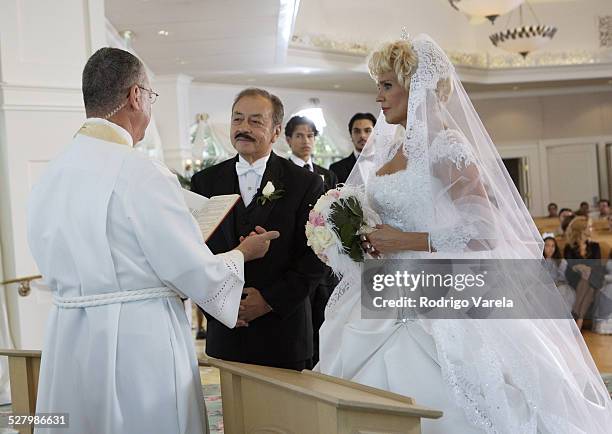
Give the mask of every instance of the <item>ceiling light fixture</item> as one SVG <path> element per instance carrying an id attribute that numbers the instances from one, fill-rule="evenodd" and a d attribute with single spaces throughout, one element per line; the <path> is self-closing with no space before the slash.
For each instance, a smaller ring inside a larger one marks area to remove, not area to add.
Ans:
<path id="1" fill-rule="evenodd" d="M 523 15 L 522 6 L 519 6 L 520 26 L 518 27 L 491 34 L 489 37 L 494 46 L 498 47 L 507 51 L 520 54 L 524 58 L 530 53 L 542 48 L 545 45 L 554 37 L 557 31 L 557 27 L 541 24 L 528 2 L 527 4 L 537 24 L 526 26 L 523 22 Z M 512 13 L 508 19 L 508 24 L 512 15 Z"/>
<path id="2" fill-rule="evenodd" d="M 132 48 L 132 42 L 134 38 L 135 35 L 133 31 L 129 30 L 124 30 L 119 32 L 119 36 L 124 40 L 125 45 L 128 50 Z"/>
<path id="3" fill-rule="evenodd" d="M 493 24 L 496 18 L 513 10 L 522 4 L 526 0 L 449 0 L 450 5 L 455 9 L 466 14 L 471 17 L 477 17 L 486 18 Z"/>
<path id="4" fill-rule="evenodd" d="M 158 35 L 163 36 L 168 36 L 169 34 L 169 32 L 165 30 L 159 30 L 158 33 Z"/>

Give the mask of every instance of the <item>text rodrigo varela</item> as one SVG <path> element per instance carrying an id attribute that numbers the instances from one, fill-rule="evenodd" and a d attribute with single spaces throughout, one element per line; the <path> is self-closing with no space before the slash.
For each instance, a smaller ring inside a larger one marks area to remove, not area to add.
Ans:
<path id="1" fill-rule="evenodd" d="M 373 274 L 372 279 L 372 290 L 381 294 L 372 298 L 373 307 L 378 309 L 383 308 L 448 308 L 457 310 L 474 308 L 514 308 L 514 301 L 506 297 L 496 298 L 488 298 L 482 295 L 468 295 L 470 289 L 482 289 L 486 284 L 485 279 L 487 272 L 472 274 L 467 273 L 454 274 L 424 273 L 426 272 L 414 273 L 398 271 L 391 274 Z M 415 296 L 415 294 L 403 295 L 407 293 L 414 293 L 418 289 L 421 294 L 429 288 L 444 288 L 450 290 L 443 296 L 438 295 L 431 297 L 424 295 Z M 403 289 L 396 297 L 387 297 L 381 292 L 390 288 Z M 457 292 L 458 297 L 451 296 L 453 290 Z"/>

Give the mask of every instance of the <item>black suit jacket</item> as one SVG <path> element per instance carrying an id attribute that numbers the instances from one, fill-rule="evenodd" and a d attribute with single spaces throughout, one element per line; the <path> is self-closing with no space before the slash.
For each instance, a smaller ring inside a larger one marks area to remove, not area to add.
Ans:
<path id="1" fill-rule="evenodd" d="M 339 181 L 335 173 L 331 171 L 313 163 L 314 172 L 321 176 L 323 176 L 324 186 L 325 191 L 335 188 Z"/>
<path id="2" fill-rule="evenodd" d="M 339 183 L 345 183 L 347 179 L 357 160 L 353 152 L 345 158 L 330 165 L 330 171 L 334 172 L 337 176 Z"/>
<path id="3" fill-rule="evenodd" d="M 315 173 L 322 177 L 324 184 L 324 190 L 325 192 L 333 188 L 335 188 L 338 183 L 338 179 L 335 173 L 318 165 L 313 163 L 312 162 L 314 173 Z M 292 160 L 287 159 L 294 164 Z M 302 165 L 301 167 L 306 170 Z"/>
<path id="4" fill-rule="evenodd" d="M 233 249 L 239 244 L 239 237 L 246 235 L 258 224 L 268 230 L 279 230 L 280 238 L 272 241 L 270 249 L 265 257 L 245 264 L 245 287 L 256 287 L 274 310 L 250 322 L 248 327 L 230 329 L 208 315 L 206 352 L 211 356 L 227 360 L 274 366 L 280 364 L 305 360 L 312 358 L 312 327 L 309 295 L 324 277 L 325 267 L 306 243 L 305 226 L 310 209 L 323 192 L 323 183 L 320 176 L 311 173 L 272 153 L 267 163 L 260 187 L 248 208 L 240 201 L 207 243 L 212 252 L 216 254 Z M 240 193 L 235 167 L 238 156 L 195 174 L 192 179 L 192 191 L 208 197 L 225 194 Z M 276 188 L 284 190 L 282 197 L 262 205 L 256 202 L 268 180 L 272 182 Z"/>

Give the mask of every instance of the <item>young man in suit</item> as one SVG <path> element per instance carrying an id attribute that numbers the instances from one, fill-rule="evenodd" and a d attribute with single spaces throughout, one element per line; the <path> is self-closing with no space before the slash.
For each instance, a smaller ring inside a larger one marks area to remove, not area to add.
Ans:
<path id="1" fill-rule="evenodd" d="M 307 117 L 299 116 L 293 116 L 287 123 L 285 127 L 285 136 L 292 153 L 290 154 L 289 158 L 293 163 L 310 171 L 318 174 L 323 178 L 325 191 L 335 187 L 338 182 L 337 177 L 334 173 L 314 163 L 312 159 L 316 137 L 319 133 L 313 121 Z"/>
<path id="2" fill-rule="evenodd" d="M 354 151 L 350 155 L 343 159 L 330 165 L 330 170 L 336 174 L 338 178 L 338 182 L 345 183 L 349 175 L 354 166 L 359 155 L 373 130 L 376 123 L 376 118 L 370 113 L 357 113 L 350 119 L 348 127 L 354 147 Z"/>
<path id="3" fill-rule="evenodd" d="M 291 149 L 292 153 L 289 158 L 293 163 L 310 171 L 318 174 L 323 178 L 326 191 L 335 187 L 339 181 L 333 172 L 315 164 L 312 160 L 312 155 L 316 138 L 319 133 L 313 121 L 307 117 L 297 116 L 293 116 L 285 126 L 285 138 Z M 314 352 L 312 361 L 314 365 L 319 361 L 319 345 L 318 332 L 324 320 L 324 313 L 327 302 L 338 282 L 337 278 L 333 275 L 330 268 L 326 267 L 327 269 L 325 278 L 315 289 L 311 294 L 310 298 L 312 309 L 313 343 L 313 348 Z"/>
<path id="4" fill-rule="evenodd" d="M 207 243 L 212 252 L 226 251 L 230 246 L 235 247 L 241 238 L 250 234 L 259 226 L 280 232 L 280 238 L 272 244 L 266 257 L 245 264 L 245 287 L 239 313 L 240 327 L 229 329 L 208 315 L 206 354 L 221 359 L 298 370 L 310 368 L 313 350 L 310 294 L 324 277 L 325 267 L 306 243 L 305 226 L 310 209 L 324 191 L 321 178 L 272 153 L 272 145 L 282 132 L 283 106 L 280 100 L 263 89 L 249 88 L 238 94 L 233 104 L 230 135 L 232 143 L 238 153 L 236 157 L 206 169 L 194 175 L 192 179 L 192 190 L 207 197 L 224 194 L 239 193 L 242 199 Z"/>

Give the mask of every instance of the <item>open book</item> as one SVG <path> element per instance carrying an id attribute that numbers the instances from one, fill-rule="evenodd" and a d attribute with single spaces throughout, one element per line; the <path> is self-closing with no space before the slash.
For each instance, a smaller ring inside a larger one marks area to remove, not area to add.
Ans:
<path id="1" fill-rule="evenodd" d="M 236 204 L 241 198 L 239 194 L 220 195 L 207 198 L 187 190 L 183 189 L 183 195 L 186 203 L 190 211 L 196 220 L 200 228 L 202 234 L 205 241 L 207 241 Z"/>

